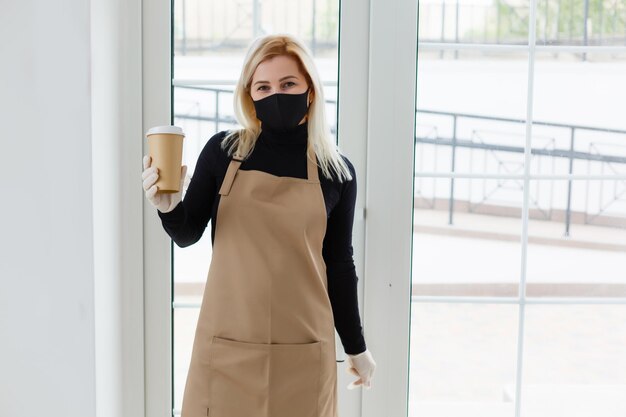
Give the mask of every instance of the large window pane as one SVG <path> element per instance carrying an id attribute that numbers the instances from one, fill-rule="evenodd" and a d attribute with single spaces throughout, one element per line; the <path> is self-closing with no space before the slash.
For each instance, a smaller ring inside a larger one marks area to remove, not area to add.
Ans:
<path id="1" fill-rule="evenodd" d="M 521 398 L 522 417 L 558 416 L 579 417 L 599 416 L 606 417 L 620 417 L 626 415 L 626 356 L 624 352 L 626 344 L 626 305 L 526 305 L 525 320 L 523 379 Z M 514 398 L 513 386 L 508 386 L 505 398 Z"/>
<path id="2" fill-rule="evenodd" d="M 514 415 L 513 403 L 504 399 L 506 389 L 515 379 L 515 364 L 517 341 L 518 305 L 428 303 L 420 302 L 412 305 L 411 333 L 411 348 L 409 416 L 465 416 L 510 417 Z"/>
<path id="3" fill-rule="evenodd" d="M 410 380 L 410 416 L 437 415 L 513 416 L 519 404 L 522 417 L 624 415 L 624 361 L 616 355 L 624 350 L 624 301 L 604 306 L 607 298 L 626 297 L 624 266 L 626 245 L 626 126 L 621 99 L 626 94 L 625 10 L 620 3 L 542 0 L 536 4 L 536 21 L 530 22 L 530 3 L 497 2 L 492 5 L 478 3 L 419 2 L 420 17 L 417 74 L 413 257 Z M 473 327 L 472 312 L 488 308 L 495 313 L 485 314 L 480 327 Z M 507 364 L 501 359 L 517 342 L 519 329 L 526 335 Z M 535 22 L 537 50 L 530 55 L 528 28 Z M 477 362 L 477 351 L 489 352 L 494 361 Z M 489 381 L 497 381 L 499 397 L 489 397 Z M 509 378 L 500 379 L 491 372 L 494 362 Z M 490 350 L 489 342 L 499 342 L 503 352 Z M 484 296 L 503 297 L 495 307 Z M 522 403 L 516 404 L 516 391 L 522 388 Z M 518 308 L 525 304 L 525 317 L 517 317 Z M 587 46 L 588 50 L 572 49 L 566 46 Z M 617 46 L 617 49 L 600 49 L 595 46 Z M 562 178 L 569 175 L 585 176 L 580 179 Z M 518 290 L 525 279 L 524 293 Z M 463 349 L 454 350 L 461 341 Z"/>
<path id="4" fill-rule="evenodd" d="M 529 2 L 509 2 L 497 1 L 493 2 L 475 1 L 463 1 L 449 2 L 438 0 L 419 0 L 419 36 L 420 42 L 449 42 L 472 43 L 507 44 L 522 44 L 527 42 L 528 29 Z"/>
<path id="5" fill-rule="evenodd" d="M 480 179 L 416 178 L 413 249 L 413 282 L 412 295 L 469 296 L 499 296 L 516 297 L 519 292 L 521 213 L 523 186 L 520 180 L 508 179 Z"/>
<path id="6" fill-rule="evenodd" d="M 531 164 L 533 174 L 579 174 L 612 175 L 626 173 L 626 118 L 624 114 L 622 101 L 626 93 L 626 51 L 619 53 L 603 53 L 537 52 L 534 75 L 532 143 L 533 153 Z"/>
<path id="7" fill-rule="evenodd" d="M 524 154 L 527 93 L 528 54 L 524 51 L 511 51 L 507 53 L 498 53 L 477 49 L 463 51 L 455 56 L 449 51 L 441 55 L 435 47 L 419 47 L 417 71 L 416 134 L 416 170 L 426 172 L 452 172 L 499 175 L 522 174 L 524 167 Z"/>
<path id="8" fill-rule="evenodd" d="M 537 0 L 536 40 L 538 45 L 582 45 L 623 46 L 626 29 L 626 9 L 623 2 L 606 0 Z"/>
<path id="9" fill-rule="evenodd" d="M 530 181 L 531 199 L 528 233 L 527 277 L 526 295 L 530 297 L 626 297 L 626 180 L 534 180 Z"/>

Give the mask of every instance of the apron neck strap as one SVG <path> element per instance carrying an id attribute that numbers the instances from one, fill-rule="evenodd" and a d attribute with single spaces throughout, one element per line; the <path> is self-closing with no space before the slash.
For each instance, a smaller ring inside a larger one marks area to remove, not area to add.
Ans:
<path id="1" fill-rule="evenodd" d="M 236 173 L 240 166 L 243 161 L 237 154 L 235 154 L 229 164 L 226 173 L 219 191 L 219 195 L 228 195 L 232 186 Z"/>
<path id="2" fill-rule="evenodd" d="M 317 158 L 313 147 L 310 142 L 307 146 L 307 180 L 312 181 L 318 182 L 319 180 L 317 162 Z"/>

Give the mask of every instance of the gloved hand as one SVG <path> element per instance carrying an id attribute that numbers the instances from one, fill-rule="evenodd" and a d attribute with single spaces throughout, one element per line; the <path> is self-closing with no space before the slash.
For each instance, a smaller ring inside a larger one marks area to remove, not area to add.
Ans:
<path id="1" fill-rule="evenodd" d="M 363 352 L 355 355 L 348 354 L 348 365 L 347 372 L 356 376 L 359 376 L 359 379 L 350 383 L 347 387 L 349 389 L 355 389 L 358 385 L 362 385 L 368 389 L 371 389 L 371 380 L 373 376 L 376 364 L 369 349 L 367 349 Z"/>
<path id="2" fill-rule="evenodd" d="M 157 167 L 151 167 L 151 157 L 148 155 L 144 155 L 143 160 L 143 164 L 144 170 L 142 174 L 143 186 L 146 198 L 150 201 L 153 206 L 163 213 L 171 212 L 182 200 L 182 194 L 186 176 L 187 166 L 183 165 L 181 168 L 181 179 L 179 192 L 175 193 L 161 193 L 157 194 L 158 186 L 155 185 L 158 179 L 159 175 Z"/>

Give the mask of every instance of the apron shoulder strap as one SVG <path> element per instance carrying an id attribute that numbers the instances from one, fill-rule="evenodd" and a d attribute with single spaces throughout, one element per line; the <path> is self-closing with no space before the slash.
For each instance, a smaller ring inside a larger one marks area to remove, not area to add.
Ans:
<path id="1" fill-rule="evenodd" d="M 318 168 L 317 161 L 317 157 L 315 152 L 313 146 L 309 144 L 307 148 L 307 179 L 312 182 L 319 182 Z"/>
<path id="2" fill-rule="evenodd" d="M 228 167 L 223 181 L 219 191 L 219 195 L 228 195 L 229 193 L 236 175 L 237 171 L 243 160 L 239 159 L 237 155 L 235 155 L 230 162 Z"/>

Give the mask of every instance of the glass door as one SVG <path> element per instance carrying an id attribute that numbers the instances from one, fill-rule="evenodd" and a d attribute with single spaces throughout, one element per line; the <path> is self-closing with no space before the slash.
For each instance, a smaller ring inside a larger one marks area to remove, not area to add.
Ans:
<path id="1" fill-rule="evenodd" d="M 615 3 L 580 1 L 529 1 L 480 2 L 420 1 L 415 114 L 409 385 L 409 416 L 492 416 L 496 417 L 591 416 L 616 417 L 626 414 L 626 226 L 626 121 L 621 103 L 626 87 L 625 8 Z"/>

